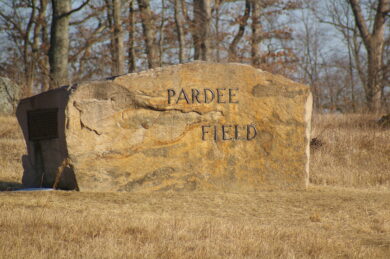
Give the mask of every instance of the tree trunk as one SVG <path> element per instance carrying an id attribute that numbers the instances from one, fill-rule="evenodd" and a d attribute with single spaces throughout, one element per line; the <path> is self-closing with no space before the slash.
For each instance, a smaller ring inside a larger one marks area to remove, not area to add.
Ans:
<path id="1" fill-rule="evenodd" d="M 40 35 L 44 33 L 46 38 L 46 32 L 45 28 L 46 24 L 45 17 L 46 12 L 48 3 L 48 0 L 40 0 L 39 12 L 35 24 L 33 37 L 32 52 L 32 59 L 33 61 L 32 66 L 32 70 L 35 71 L 37 63 L 40 67 L 42 76 L 42 88 L 44 91 L 48 90 L 48 86 L 47 73 L 48 75 L 47 66 L 47 53 L 44 53 L 41 58 L 39 53 L 40 51 L 40 46 L 45 46 L 47 39 L 43 40 L 41 45 L 39 43 Z M 32 83 L 35 79 L 34 73 L 31 77 Z M 42 63 L 41 59 L 44 61 Z"/>
<path id="2" fill-rule="evenodd" d="M 124 53 L 123 32 L 122 28 L 121 9 L 121 0 L 113 0 L 113 20 L 114 28 L 113 35 L 114 42 L 113 44 L 115 52 L 114 51 L 115 56 L 114 63 L 115 70 L 112 72 L 116 75 L 125 73 L 124 72 Z"/>
<path id="3" fill-rule="evenodd" d="M 109 50 L 111 57 L 111 76 L 116 75 L 116 70 L 117 68 L 116 63 L 117 52 L 115 48 L 115 44 L 114 25 L 114 14 L 113 0 L 105 0 L 106 16 L 107 25 L 110 31 L 109 37 L 110 39 L 109 46 Z"/>
<path id="4" fill-rule="evenodd" d="M 50 37 L 49 61 L 50 67 L 50 81 L 51 79 L 50 87 L 51 89 L 56 88 L 60 86 L 69 84 L 68 73 L 68 62 L 69 40 L 69 24 L 70 16 L 67 14 L 70 12 L 71 2 L 70 0 L 52 0 L 52 21 Z"/>
<path id="5" fill-rule="evenodd" d="M 24 94 L 26 96 L 31 96 L 34 83 L 35 75 L 35 65 L 34 50 L 33 48 L 32 53 L 29 52 L 30 38 L 30 33 L 34 22 L 36 9 L 36 4 L 35 0 L 31 0 L 31 6 L 32 10 L 27 24 L 26 31 L 24 37 L 24 50 L 23 52 L 25 68 L 25 84 L 26 82 Z M 35 37 L 35 35 L 32 36 Z M 34 31 L 35 33 L 35 28 Z"/>
<path id="6" fill-rule="evenodd" d="M 180 16 L 180 11 L 179 0 L 174 0 L 174 8 L 175 22 L 177 33 L 178 40 L 179 46 L 179 63 L 183 63 L 185 59 L 185 51 L 184 53 L 185 47 L 185 38 L 183 26 L 183 19 L 181 15 Z"/>
<path id="7" fill-rule="evenodd" d="M 47 29 L 46 13 L 48 4 L 48 0 L 40 0 L 40 6 L 39 10 L 37 23 L 36 23 L 34 31 L 33 50 L 35 49 L 39 52 L 40 50 L 41 54 L 37 59 L 38 65 L 41 71 L 41 79 L 42 85 L 41 90 L 46 92 L 49 88 L 50 82 L 50 70 L 48 62 L 48 51 L 49 43 Z M 39 37 L 41 39 L 41 43 L 39 47 Z"/>
<path id="8" fill-rule="evenodd" d="M 252 23 L 251 27 L 252 27 L 251 49 L 251 57 L 252 65 L 255 67 L 260 67 L 260 47 L 259 45 L 261 41 L 261 34 L 260 36 L 261 30 L 260 18 L 261 12 L 261 4 L 260 2 L 256 0 L 252 0 L 251 4 L 252 6 Z"/>
<path id="9" fill-rule="evenodd" d="M 220 12 L 221 0 L 215 0 L 215 7 L 216 17 L 215 21 L 216 35 L 215 40 L 216 56 L 217 62 L 220 62 L 221 57 L 220 52 L 220 46 L 219 48 L 220 42 Z"/>
<path id="10" fill-rule="evenodd" d="M 361 63 L 360 51 L 361 45 L 358 40 L 358 33 L 356 27 L 355 30 L 353 32 L 352 41 L 354 62 L 355 62 L 356 69 L 358 73 L 359 78 L 363 85 L 364 86 L 366 85 L 367 81 L 367 76 L 363 68 L 362 61 Z"/>
<path id="11" fill-rule="evenodd" d="M 129 5 L 129 28 L 128 32 L 129 32 L 128 38 L 129 36 L 128 61 L 128 72 L 133 73 L 131 72 L 135 72 L 136 68 L 135 57 L 135 37 L 134 32 L 135 34 L 134 17 L 134 1 L 136 0 L 130 0 Z"/>
<path id="12" fill-rule="evenodd" d="M 349 80 L 351 91 L 351 100 L 352 112 L 355 113 L 356 111 L 355 95 L 354 84 L 355 84 L 353 68 L 352 55 L 352 49 L 351 38 L 348 34 L 347 40 L 348 52 L 348 63 Z"/>
<path id="13" fill-rule="evenodd" d="M 233 39 L 229 46 L 229 60 L 230 62 L 237 61 L 237 58 L 236 49 L 239 42 L 242 38 L 245 32 L 245 31 L 248 21 L 250 14 L 251 5 L 250 4 L 250 0 L 246 0 L 245 3 L 245 7 L 244 14 L 240 19 L 239 24 L 239 28 L 237 33 Z"/>
<path id="14" fill-rule="evenodd" d="M 382 91 L 384 87 L 382 79 L 383 52 L 384 42 L 385 17 L 390 9 L 390 0 L 379 0 L 378 3 L 375 16 L 372 32 L 370 32 L 363 15 L 360 5 L 360 0 L 348 0 L 354 15 L 356 25 L 358 28 L 366 49 L 367 51 L 367 58 L 368 62 L 367 69 L 367 78 L 365 86 L 365 91 L 368 107 L 371 112 L 379 112 L 381 108 Z"/>
<path id="15" fill-rule="evenodd" d="M 139 7 L 141 16 L 145 42 L 146 46 L 146 51 L 148 62 L 149 68 L 154 68 L 158 67 L 159 63 L 158 55 L 159 49 L 158 51 L 158 46 L 156 43 L 156 31 L 153 17 L 152 13 L 150 9 L 150 4 L 149 0 L 138 0 Z"/>
<path id="16" fill-rule="evenodd" d="M 193 14 L 194 18 L 193 34 L 194 50 L 194 59 L 197 60 L 201 59 L 205 61 L 210 60 L 211 54 L 210 56 L 211 48 L 210 30 L 211 18 L 211 0 L 194 0 Z"/>
<path id="17" fill-rule="evenodd" d="M 373 42 L 368 50 L 368 69 L 366 93 L 367 99 L 368 107 L 371 112 L 378 112 L 381 110 L 382 90 L 383 86 L 381 85 L 382 81 L 381 73 L 382 65 L 382 56 L 383 46 L 374 42 Z M 376 39 L 371 39 L 372 42 Z"/>
<path id="18" fill-rule="evenodd" d="M 211 60 L 211 54 L 210 56 L 211 50 L 211 37 L 210 33 L 211 15 L 211 0 L 201 0 L 200 3 L 201 3 L 202 17 L 201 38 L 201 40 L 202 60 L 207 61 Z"/>
<path id="19" fill-rule="evenodd" d="M 192 34 L 194 49 L 194 60 L 200 60 L 201 56 L 201 37 L 200 32 L 202 24 L 201 7 L 201 3 L 200 5 L 201 0 L 194 0 L 193 5 L 193 15 L 194 19 L 192 25 Z"/>
<path id="20" fill-rule="evenodd" d="M 159 39 L 158 43 L 159 51 L 159 66 L 161 67 L 163 66 L 163 62 L 164 42 L 164 32 L 165 14 L 165 0 L 161 0 L 162 9 L 161 12 L 161 22 L 159 28 Z"/>

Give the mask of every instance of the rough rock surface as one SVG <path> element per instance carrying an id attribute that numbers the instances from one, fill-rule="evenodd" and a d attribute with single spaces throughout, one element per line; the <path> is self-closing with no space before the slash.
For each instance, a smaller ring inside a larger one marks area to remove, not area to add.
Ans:
<path id="1" fill-rule="evenodd" d="M 14 112 L 18 102 L 21 96 L 22 91 L 20 86 L 13 82 L 9 79 L 8 78 L 0 77 L 0 114 L 10 114 Z"/>
<path id="2" fill-rule="evenodd" d="M 69 157 L 71 164 L 69 170 L 74 173 L 77 184 L 67 184 L 67 186 L 78 186 L 80 190 L 103 191 L 202 190 L 215 190 L 250 191 L 258 189 L 286 188 L 291 189 L 304 188 L 308 181 L 310 126 L 312 98 L 308 87 L 279 76 L 264 72 L 247 65 L 195 62 L 191 63 L 120 76 L 103 81 L 85 83 L 49 93 L 44 97 L 37 96 L 35 102 L 40 104 L 46 98 L 60 95 L 59 128 L 59 139 L 43 141 L 44 158 L 45 163 L 46 185 L 50 185 L 55 177 L 55 172 L 62 159 Z M 32 108 L 31 99 L 26 99 L 19 109 L 19 119 L 23 129 L 23 111 Z M 34 158 L 29 160 L 30 175 L 34 175 Z M 30 147 L 29 158 L 35 151 Z M 35 109 L 44 107 L 36 104 Z"/>

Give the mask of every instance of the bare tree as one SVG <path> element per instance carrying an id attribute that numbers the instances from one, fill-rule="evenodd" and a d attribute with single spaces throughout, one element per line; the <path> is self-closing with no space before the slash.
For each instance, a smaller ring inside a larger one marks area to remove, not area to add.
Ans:
<path id="1" fill-rule="evenodd" d="M 138 0 L 138 4 L 140 12 L 141 17 L 145 43 L 146 45 L 146 50 L 149 68 L 154 68 L 159 66 L 159 58 L 158 56 L 159 50 L 158 46 L 156 42 L 156 29 L 154 24 L 155 20 L 152 13 L 150 8 L 150 4 L 149 0 Z"/>
<path id="2" fill-rule="evenodd" d="M 181 10 L 180 5 L 181 4 L 179 0 L 174 0 L 174 8 L 175 22 L 177 34 L 177 38 L 179 45 L 179 63 L 183 63 L 185 59 L 185 35 L 183 26 L 184 20 L 183 22 L 183 17 L 180 11 Z"/>
<path id="3" fill-rule="evenodd" d="M 345 83 L 347 88 L 349 86 L 349 101 L 347 101 L 351 111 L 356 113 L 358 99 L 357 92 L 361 85 L 366 85 L 366 72 L 364 71 L 365 59 L 362 55 L 362 41 L 359 35 L 349 3 L 347 1 L 329 0 L 324 7 L 327 12 L 318 12 L 319 6 L 311 6 L 312 13 L 316 16 L 320 23 L 333 26 L 341 37 L 341 39 L 344 44 L 345 54 L 338 52 L 339 59 L 337 68 L 339 69 L 339 73 L 348 72 L 348 79 Z M 345 61 L 339 60 L 344 59 Z"/>
<path id="4" fill-rule="evenodd" d="M 302 23 L 302 30 L 298 36 L 302 51 L 301 60 L 299 67 L 303 70 L 305 82 L 309 84 L 314 98 L 314 107 L 316 111 L 320 111 L 321 103 L 321 90 L 319 85 L 320 83 L 320 74 L 321 64 L 324 63 L 321 57 L 321 44 L 320 46 L 321 38 L 321 29 L 312 23 L 312 17 L 303 9 L 299 18 Z M 332 76 L 329 68 L 325 68 L 325 75 L 328 79 Z M 334 103 L 333 96 L 335 96 L 331 94 L 331 106 L 333 107 Z M 330 93 L 332 93 L 334 89 L 333 87 L 328 87 Z"/>
<path id="5" fill-rule="evenodd" d="M 13 43 L 17 48 L 19 53 L 22 58 L 22 63 L 20 68 L 23 68 L 22 76 L 20 81 L 18 82 L 24 84 L 24 95 L 29 97 L 32 93 L 32 90 L 35 73 L 35 66 L 36 60 L 32 57 L 31 52 L 32 47 L 30 41 L 32 33 L 35 38 L 33 27 L 36 22 L 37 4 L 35 0 L 31 0 L 27 1 L 12 1 L 8 13 L 6 9 L 0 9 L 0 18 L 5 26 L 1 29 L 6 31 Z M 24 13 L 25 19 L 21 18 L 19 10 L 29 9 L 29 13 Z"/>
<path id="6" fill-rule="evenodd" d="M 34 24 L 35 16 L 37 7 L 36 6 L 36 2 L 35 0 L 31 0 L 31 9 L 32 9 L 27 25 L 26 31 L 24 37 L 24 42 L 25 42 L 23 51 L 25 64 L 26 88 L 24 89 L 28 90 L 24 93 L 28 96 L 30 96 L 32 92 L 32 87 L 34 82 L 35 70 L 35 61 L 36 57 L 29 57 L 30 52 L 29 51 L 29 45 L 30 35 L 32 28 Z M 36 37 L 36 35 L 33 36 Z"/>
<path id="7" fill-rule="evenodd" d="M 221 16 L 220 18 L 221 5 L 223 0 L 215 0 L 214 8 L 215 12 L 215 30 L 214 47 L 216 50 L 216 58 L 217 62 L 220 62 L 221 58 L 221 50 L 220 45 L 221 41 L 220 36 L 220 24 Z"/>
<path id="8" fill-rule="evenodd" d="M 114 30 L 113 34 L 114 38 L 114 44 L 113 44 L 115 51 L 115 60 L 114 58 L 115 69 L 114 74 L 123 74 L 124 72 L 124 43 L 122 27 L 121 8 L 121 0 L 113 0 L 113 12 Z"/>
<path id="9" fill-rule="evenodd" d="M 211 60 L 211 36 L 210 32 L 211 28 L 210 29 L 211 19 L 211 0 L 202 0 L 201 3 L 202 18 L 203 20 L 201 32 L 201 37 L 202 45 L 201 43 L 202 55 L 202 60 L 206 61 Z"/>
<path id="10" fill-rule="evenodd" d="M 246 27 L 248 23 L 248 20 L 250 16 L 251 2 L 250 0 L 246 0 L 245 3 L 245 7 L 243 16 L 239 18 L 239 28 L 237 32 L 229 46 L 229 62 L 236 61 L 237 58 L 236 49 L 239 42 L 242 38 L 245 32 Z M 259 22 L 258 19 L 257 22 Z"/>
<path id="11" fill-rule="evenodd" d="M 69 40 L 72 44 L 58 62 L 67 71 L 62 62 L 68 62 L 70 81 L 87 80 L 122 73 L 117 65 L 128 63 L 128 72 L 134 72 L 139 67 L 156 67 L 165 64 L 182 63 L 192 59 L 244 62 L 268 71 L 294 77 L 311 85 L 315 96 L 317 109 L 324 107 L 330 110 L 358 111 L 365 97 L 363 86 L 368 84 L 368 74 L 366 70 L 368 60 L 361 34 L 356 25 L 349 1 L 330 0 L 323 3 L 316 2 L 322 7 L 337 6 L 322 16 L 338 26 L 321 28 L 312 25 L 318 21 L 311 16 L 305 20 L 299 19 L 299 26 L 292 27 L 287 18 L 296 5 L 290 4 L 298 1 L 270 0 L 264 1 L 244 0 L 92 0 L 88 6 L 68 21 L 68 34 L 60 32 L 60 36 Z M 0 33 L 2 37 L 0 44 L 0 74 L 8 76 L 19 83 L 31 86 L 32 93 L 37 92 L 39 86 L 45 83 L 46 73 L 49 69 L 48 55 L 50 56 L 51 74 L 52 81 L 64 78 L 59 74 L 54 75 L 53 48 L 58 48 L 62 44 L 52 44 L 49 55 L 49 37 L 48 28 L 52 28 L 51 41 L 56 39 L 54 29 L 59 20 L 69 16 L 73 11 L 68 10 L 51 21 L 51 2 L 56 0 L 0 0 Z M 378 0 L 363 0 L 362 5 L 362 12 L 370 32 L 376 21 L 372 15 L 377 9 Z M 384 42 L 385 47 L 381 73 L 382 85 L 388 85 L 388 70 L 389 43 Z M 126 33 L 126 55 L 120 50 L 123 43 L 123 33 Z M 330 29 L 337 28 L 339 37 L 326 33 Z M 382 100 L 390 99 L 386 89 L 382 88 Z M 125 11 L 118 6 L 126 4 L 128 18 L 124 18 Z M 345 44 L 337 44 L 337 49 L 329 46 L 330 42 L 340 42 Z M 67 83 L 63 82 L 51 82 L 53 88 Z M 370 8 L 369 3 L 375 3 L 374 9 Z M 83 2 L 79 0 L 72 3 L 77 5 Z M 315 11 L 320 15 L 319 7 Z M 292 39 L 292 31 L 296 37 Z M 159 8 L 163 1 L 163 8 Z M 389 34 L 385 32 L 387 39 Z"/>
<path id="12" fill-rule="evenodd" d="M 51 82 L 50 87 L 51 89 L 56 88 L 60 86 L 69 84 L 68 67 L 69 41 L 69 22 L 71 14 L 80 10 L 87 4 L 88 4 L 89 0 L 87 0 L 77 8 L 71 11 L 71 0 L 52 0 L 52 20 L 50 36 L 50 47 L 48 55 L 49 55 L 50 71 L 50 78 Z"/>
<path id="13" fill-rule="evenodd" d="M 194 16 L 192 23 L 192 34 L 194 49 L 194 60 L 199 60 L 201 59 L 201 55 L 202 49 L 201 50 L 202 39 L 201 32 L 200 32 L 202 25 L 202 19 L 201 12 L 202 14 L 201 5 L 201 0 L 194 0 L 193 3 L 193 18 Z"/>
<path id="14" fill-rule="evenodd" d="M 52 0 L 52 22 L 50 36 L 49 62 L 50 64 L 50 81 L 51 79 L 50 88 L 52 89 L 69 83 L 68 72 L 68 64 L 69 42 L 69 21 L 70 17 L 68 14 L 71 8 L 71 0 Z"/>
<path id="15" fill-rule="evenodd" d="M 194 46 L 195 50 L 194 51 L 194 59 L 196 60 L 201 59 L 206 61 L 211 59 L 211 41 L 210 36 L 211 14 L 211 0 L 194 0 L 194 5 L 193 9 L 194 15 L 194 26 L 193 30 L 194 30 L 193 34 Z"/>
<path id="16" fill-rule="evenodd" d="M 134 4 L 135 0 L 130 0 L 129 3 L 129 15 L 128 22 L 129 20 L 128 28 L 129 26 L 128 33 L 128 72 L 135 72 L 136 68 L 135 53 L 135 25 L 134 8 Z"/>
<path id="17" fill-rule="evenodd" d="M 261 4 L 259 1 L 253 0 L 251 1 L 252 11 L 252 22 L 251 26 L 252 28 L 251 49 L 252 65 L 256 67 L 259 67 L 261 63 L 260 56 L 260 48 L 259 44 L 261 43 L 261 25 L 260 21 L 261 11 Z"/>
<path id="18" fill-rule="evenodd" d="M 111 75 L 116 75 L 124 73 L 124 47 L 122 26 L 121 9 L 121 0 L 105 0 L 106 6 L 107 23 L 110 30 L 110 52 L 112 61 L 111 62 Z"/>
<path id="19" fill-rule="evenodd" d="M 377 4 L 375 17 L 371 33 L 370 31 L 363 14 L 360 2 L 359 0 L 348 0 L 354 14 L 356 26 L 357 26 L 367 52 L 367 58 L 368 62 L 367 67 L 367 80 L 364 87 L 369 110 L 373 112 L 379 112 L 381 109 L 382 94 L 384 85 L 383 84 L 383 53 L 385 40 L 384 35 L 386 19 L 390 11 L 390 0 L 378 0 Z"/>
<path id="20" fill-rule="evenodd" d="M 158 42 L 159 52 L 159 65 L 160 67 L 163 65 L 164 47 L 164 33 L 165 15 L 165 11 L 166 7 L 165 4 L 165 0 L 161 0 L 161 20 L 159 28 L 159 38 Z"/>
<path id="21" fill-rule="evenodd" d="M 49 75 L 48 52 L 47 54 L 49 44 L 47 34 L 47 26 L 46 15 L 48 3 L 48 0 L 40 0 L 40 2 L 38 10 L 38 14 L 34 29 L 34 33 L 32 51 L 32 55 L 33 59 L 37 61 L 40 69 L 41 73 L 42 90 L 45 91 L 49 89 L 49 82 L 50 84 Z M 35 71 L 35 65 L 33 69 Z"/>
<path id="22" fill-rule="evenodd" d="M 107 76 L 112 75 L 112 67 L 106 65 L 109 64 L 113 65 L 112 59 L 114 59 L 110 51 L 102 51 L 101 48 L 106 45 L 104 43 L 109 39 L 111 45 L 112 33 L 112 27 L 108 26 L 106 14 L 106 6 L 104 2 L 92 1 L 84 10 L 71 18 L 70 25 L 72 28 L 69 36 L 72 43 L 69 51 L 69 72 L 72 82 L 90 80 L 96 76 L 100 77 L 105 75 Z"/>

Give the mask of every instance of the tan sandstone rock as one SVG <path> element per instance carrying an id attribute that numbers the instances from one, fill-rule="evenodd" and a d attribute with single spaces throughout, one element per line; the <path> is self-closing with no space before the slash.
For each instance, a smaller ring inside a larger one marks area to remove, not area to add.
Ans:
<path id="1" fill-rule="evenodd" d="M 39 185 L 49 186 L 53 184 L 58 167 L 65 158 L 69 157 L 70 164 L 62 175 L 60 187 L 64 188 L 97 191 L 199 190 L 217 190 L 250 191 L 260 189 L 285 188 L 292 189 L 306 187 L 308 180 L 310 126 L 312 98 L 308 87 L 279 76 L 264 72 L 247 65 L 196 62 L 130 74 L 101 81 L 84 83 L 67 88 L 63 87 L 22 101 L 18 109 L 18 118 L 25 134 L 29 154 L 24 160 L 26 185 L 34 186 Z M 27 110 L 36 110 L 45 112 L 48 108 L 57 110 L 58 136 L 29 138 L 28 123 L 33 127 L 48 115 L 31 115 L 28 119 Z"/>

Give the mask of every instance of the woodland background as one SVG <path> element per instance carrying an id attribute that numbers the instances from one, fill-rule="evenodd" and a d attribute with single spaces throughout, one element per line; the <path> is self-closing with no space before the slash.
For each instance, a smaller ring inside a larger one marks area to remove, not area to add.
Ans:
<path id="1" fill-rule="evenodd" d="M 7 77 L 23 86 L 25 97 L 50 89 L 65 85 L 163 66 L 199 60 L 218 62 L 237 62 L 246 63 L 267 71 L 282 74 L 294 80 L 310 85 L 315 99 L 315 111 L 320 112 L 381 112 L 390 110 L 390 25 L 389 21 L 390 0 L 240 0 L 41 0 L 0 0 L 0 76 Z"/>
<path id="2" fill-rule="evenodd" d="M 50 192 L 20 192 L 8 191 L 23 187 L 20 181 L 23 171 L 21 160 L 26 151 L 25 141 L 15 116 L 0 114 L 0 256 L 7 258 L 165 258 L 388 258 L 390 253 L 390 129 L 377 125 L 378 113 L 390 112 L 390 39 L 389 20 L 390 0 L 319 0 L 315 1 L 253 0 L 73 0 L 0 0 L 0 76 L 8 77 L 23 87 L 26 96 L 64 85 L 162 66 L 183 63 L 199 59 L 217 62 L 243 62 L 310 85 L 315 98 L 315 112 L 313 117 L 309 188 L 300 191 L 218 192 L 97 193 L 56 191 Z M 366 111 L 375 112 L 370 114 L 360 114 Z"/>

